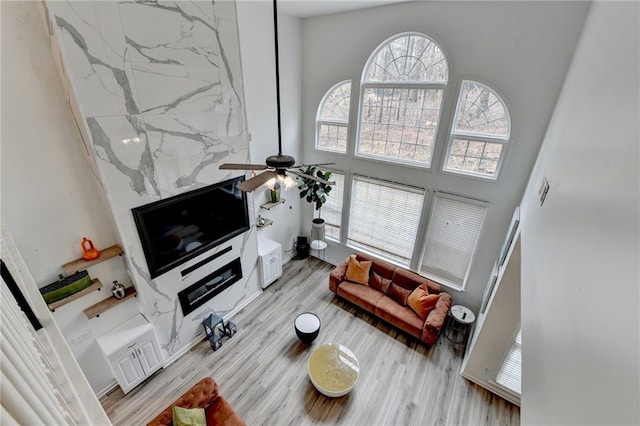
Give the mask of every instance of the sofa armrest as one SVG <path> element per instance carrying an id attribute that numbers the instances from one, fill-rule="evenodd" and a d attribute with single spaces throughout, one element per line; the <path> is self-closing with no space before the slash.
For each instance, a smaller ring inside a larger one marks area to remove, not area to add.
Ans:
<path id="1" fill-rule="evenodd" d="M 339 284 L 343 281 L 345 276 L 348 264 L 348 259 L 343 262 L 337 266 L 333 270 L 330 274 L 329 281 L 329 288 L 332 292 L 337 293 L 337 289 Z"/>
<path id="2" fill-rule="evenodd" d="M 444 325 L 447 315 L 452 304 L 452 298 L 447 292 L 441 292 L 435 307 L 428 315 L 424 324 L 423 333 L 426 331 L 436 335 L 436 336 L 440 334 Z"/>
<path id="3" fill-rule="evenodd" d="M 220 397 L 217 383 L 212 378 L 208 377 L 203 379 L 191 388 L 148 423 L 148 426 L 172 425 L 173 416 L 172 409 L 174 405 L 185 408 L 205 408 L 214 401 Z"/>

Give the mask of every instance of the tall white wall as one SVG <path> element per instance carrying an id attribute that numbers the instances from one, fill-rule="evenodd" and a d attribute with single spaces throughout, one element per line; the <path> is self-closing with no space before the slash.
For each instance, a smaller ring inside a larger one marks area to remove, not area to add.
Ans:
<path id="1" fill-rule="evenodd" d="M 520 200 L 576 45 L 589 5 L 585 2 L 425 2 L 418 1 L 343 13 L 303 20 L 303 159 L 308 162 L 335 161 L 337 169 L 430 189 L 447 191 L 488 201 L 490 206 L 470 272 L 465 292 L 451 291 L 456 303 L 465 304 L 478 313 L 482 294 L 515 208 Z M 392 35 L 409 31 L 423 32 L 438 42 L 446 54 L 449 64 L 449 84 L 444 95 L 443 107 L 431 171 L 356 158 L 350 154 L 345 157 L 314 151 L 315 117 L 320 100 L 327 90 L 340 80 L 352 79 L 352 110 L 358 106 L 359 82 L 366 61 L 375 48 Z M 503 97 L 511 113 L 512 133 L 498 182 L 491 182 L 439 172 L 460 84 L 463 79 L 473 79 L 490 85 Z M 326 257 L 335 263 L 343 260 L 351 250 L 332 243 Z M 306 223 L 310 220 L 312 211 L 308 208 Z"/>
<path id="2" fill-rule="evenodd" d="M 36 2 L 2 2 L 2 105 L 1 214 L 16 243 L 36 284 L 41 287 L 56 280 L 64 264 L 82 255 L 80 243 L 83 236 L 90 237 L 99 249 L 116 243 L 117 239 L 108 205 L 105 201 L 103 190 L 89 166 L 85 149 L 71 115 L 54 61 L 48 35 L 38 13 Z M 120 259 L 116 258 L 90 269 L 90 276 L 99 278 L 105 285 L 104 291 L 94 292 L 56 310 L 52 315 L 95 392 L 101 392 L 114 381 L 94 339 L 112 328 L 119 319 L 132 317 L 138 310 L 135 301 L 129 301 L 90 321 L 82 310 L 108 296 L 111 281 L 116 279 L 126 284 L 131 283 Z M 89 338 L 79 343 L 73 343 L 71 339 L 87 333 Z"/>
<path id="3" fill-rule="evenodd" d="M 523 424 L 640 424 L 640 293 L 639 259 L 640 229 L 639 119 L 640 7 L 637 2 L 599 2 L 593 4 L 522 202 L 522 311 L 523 333 L 523 392 L 521 418 Z M 550 190 L 544 204 L 540 207 L 537 192 L 544 175 L 550 183 Z"/>
<path id="4" fill-rule="evenodd" d="M 245 90 L 247 125 L 252 138 L 249 146 L 252 163 L 262 164 L 267 156 L 276 154 L 278 150 L 277 136 L 273 10 L 271 2 L 239 1 L 237 7 L 243 79 Z M 279 38 L 281 109 L 283 153 L 300 159 L 301 121 L 301 20 L 279 12 L 278 16 Z M 298 191 L 294 189 L 289 191 L 282 191 L 282 196 L 287 202 L 268 211 L 258 207 L 268 200 L 267 191 L 257 191 L 254 196 L 255 212 L 263 217 L 273 220 L 273 225 L 258 230 L 258 240 L 268 238 L 280 243 L 284 251 L 283 259 L 291 258 L 293 238 L 299 234 L 301 211 Z"/>

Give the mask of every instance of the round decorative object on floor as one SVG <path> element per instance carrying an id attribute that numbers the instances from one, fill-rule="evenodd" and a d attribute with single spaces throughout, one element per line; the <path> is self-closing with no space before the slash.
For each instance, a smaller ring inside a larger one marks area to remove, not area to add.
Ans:
<path id="1" fill-rule="evenodd" d="M 329 343 L 321 345 L 311 355 L 308 362 L 308 370 L 310 379 L 315 388 L 324 395 L 330 397 L 340 397 L 345 395 L 353 389 L 358 381 L 360 368 L 359 363 L 352 351 L 345 346 L 340 344 Z"/>
<path id="2" fill-rule="evenodd" d="M 304 344 L 309 345 L 316 339 L 319 333 L 321 324 L 318 316 L 310 312 L 306 312 L 298 315 L 294 322 L 295 330 L 298 337 Z"/>

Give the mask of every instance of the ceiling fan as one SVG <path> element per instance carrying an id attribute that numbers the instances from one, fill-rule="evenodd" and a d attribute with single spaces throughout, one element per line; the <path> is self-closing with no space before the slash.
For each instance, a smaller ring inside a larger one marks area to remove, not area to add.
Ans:
<path id="1" fill-rule="evenodd" d="M 272 155 L 267 157 L 264 164 L 232 163 L 225 163 L 220 165 L 218 169 L 245 170 L 267 170 L 237 185 L 238 189 L 245 192 L 251 192 L 257 189 L 263 185 L 272 186 L 278 184 L 282 186 L 286 189 L 290 189 L 297 185 L 294 179 L 286 174 L 289 173 L 329 185 L 333 185 L 336 183 L 303 172 L 298 169 L 309 166 L 315 166 L 330 165 L 335 163 L 305 164 L 296 166 L 294 157 L 282 153 L 281 117 L 280 96 L 279 67 L 278 32 L 277 17 L 277 0 L 273 0 L 274 23 L 275 57 L 277 108 L 278 150 L 278 155 Z"/>

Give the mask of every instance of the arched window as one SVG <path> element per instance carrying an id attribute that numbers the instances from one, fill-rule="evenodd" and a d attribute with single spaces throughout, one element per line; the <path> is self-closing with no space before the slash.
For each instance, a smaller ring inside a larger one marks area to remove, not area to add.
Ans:
<path id="1" fill-rule="evenodd" d="M 350 101 L 351 81 L 344 81 L 335 85 L 329 89 L 323 98 L 318 109 L 316 120 L 316 149 L 342 153 L 346 153 L 350 106 Z"/>
<path id="2" fill-rule="evenodd" d="M 474 81 L 463 81 L 456 108 L 456 112 L 447 150 L 443 169 L 446 171 L 496 179 L 504 154 L 505 148 L 510 136 L 510 119 L 508 110 L 503 100 L 491 89 L 485 85 Z"/>
<path id="3" fill-rule="evenodd" d="M 365 67 L 361 84 L 361 95 L 359 129 L 356 154 L 360 156 L 374 158 L 426 167 L 430 167 L 437 129 L 439 122 L 444 91 L 448 78 L 448 65 L 443 52 L 437 44 L 425 35 L 414 33 L 402 33 L 386 41 L 375 50 Z"/>

